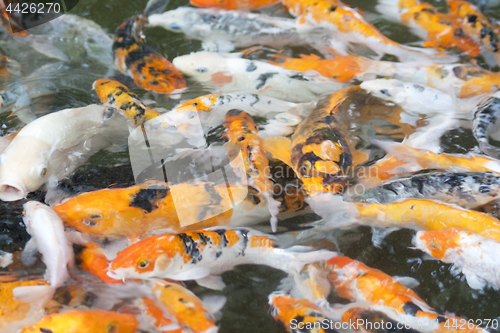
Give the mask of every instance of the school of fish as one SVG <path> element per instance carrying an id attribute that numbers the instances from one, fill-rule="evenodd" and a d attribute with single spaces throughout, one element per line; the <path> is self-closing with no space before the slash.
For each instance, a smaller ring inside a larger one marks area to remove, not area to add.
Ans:
<path id="1" fill-rule="evenodd" d="M 172 4 L 167 0 L 148 0 L 105 28 L 88 18 L 71 12 L 28 29 L 28 20 L 38 20 L 12 9 L 12 2 L 0 0 L 0 194 L 1 205 L 0 234 L 0 333 L 159 333 L 274 332 L 306 333 L 358 332 L 369 333 L 482 333 L 499 331 L 500 253 L 500 3 L 493 1 L 372 0 L 369 14 L 352 1 L 324 0 L 195 0 Z M 490 303 L 491 319 L 478 319 L 452 302 L 463 295 Z M 414 42 L 403 44 L 379 22 L 388 22 Z M 447 291 L 437 272 L 444 273 L 456 290 Z M 251 308 L 256 306 L 267 318 L 250 318 Z M 176 45 L 181 39 L 190 45 L 191 54 Z M 448 296 L 432 297 L 434 288 Z M 430 273 L 418 268 L 427 265 L 435 269 Z M 237 320 L 240 327 L 224 326 Z M 400 264 L 403 257 L 410 270 Z"/>

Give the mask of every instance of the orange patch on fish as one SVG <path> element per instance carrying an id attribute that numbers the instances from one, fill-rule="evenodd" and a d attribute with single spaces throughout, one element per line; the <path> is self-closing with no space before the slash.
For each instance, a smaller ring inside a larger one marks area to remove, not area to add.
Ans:
<path id="1" fill-rule="evenodd" d="M 211 80 L 215 85 L 223 87 L 224 85 L 230 83 L 233 81 L 233 77 L 230 75 L 225 75 L 224 72 L 218 72 L 211 75 Z"/>

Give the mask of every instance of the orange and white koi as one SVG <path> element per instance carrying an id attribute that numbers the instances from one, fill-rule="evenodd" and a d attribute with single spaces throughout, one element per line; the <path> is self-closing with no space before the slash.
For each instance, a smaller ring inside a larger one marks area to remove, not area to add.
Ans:
<path id="1" fill-rule="evenodd" d="M 266 140 L 264 147 L 276 157 L 291 166 L 303 183 L 303 188 L 307 193 L 330 192 L 338 192 L 346 185 L 350 170 L 353 164 L 353 159 L 346 122 L 342 104 L 348 97 L 348 93 L 357 87 L 343 89 L 320 99 L 315 107 L 299 125 L 290 139 L 282 138 L 271 138 Z"/>
<path id="2" fill-rule="evenodd" d="M 93 89 L 95 89 L 98 96 L 104 105 L 110 106 L 122 111 L 125 116 L 130 120 L 132 126 L 136 127 L 141 125 L 145 122 L 158 116 L 159 113 L 149 108 L 141 102 L 137 95 L 129 91 L 126 86 L 117 81 L 108 79 L 98 79 L 93 84 Z"/>
<path id="3" fill-rule="evenodd" d="M 476 6 L 469 2 L 461 0 L 448 0 L 447 5 L 449 9 L 449 14 L 455 26 L 461 27 L 466 34 L 483 46 L 486 51 L 494 52 L 497 62 L 500 60 L 499 51 L 500 53 L 498 37 L 492 29 L 492 25 L 489 20 Z"/>
<path id="4" fill-rule="evenodd" d="M 181 233 L 168 233 L 143 239 L 120 252 L 110 265 L 108 275 L 116 279 L 135 278 L 145 279 L 151 277 L 167 278 L 174 280 L 196 280 L 200 285 L 215 289 L 221 289 L 225 286 L 220 274 L 242 264 L 261 264 L 288 272 L 299 271 L 305 264 L 316 261 L 329 259 L 337 253 L 324 250 L 305 252 L 312 249 L 307 247 L 293 247 L 286 249 L 277 248 L 274 240 L 269 236 L 250 229 L 240 228 L 231 229 L 217 228 L 208 229 Z"/>
<path id="5" fill-rule="evenodd" d="M 97 333 L 107 333 L 111 332 L 120 333 L 136 333 L 139 325 L 135 315 L 102 310 L 90 310 L 86 311 L 78 310 L 70 310 L 62 313 L 46 315 L 40 321 L 35 324 L 27 326 L 20 331 L 20 333 L 50 332 L 55 333 L 65 333 L 69 332 L 78 333 L 90 332 Z"/>
<path id="6" fill-rule="evenodd" d="M 378 0 L 379 4 L 375 7 L 377 11 L 387 18 L 409 26 L 416 35 L 425 40 L 424 45 L 439 48 L 456 48 L 472 57 L 479 55 L 480 47 L 473 39 L 465 34 L 461 27 L 454 25 L 452 19 L 449 15 L 438 12 L 437 8 L 427 3 L 420 2 L 419 0 Z"/>
<path id="7" fill-rule="evenodd" d="M 181 72 L 162 55 L 150 47 L 144 45 L 140 30 L 147 20 L 147 18 L 142 16 L 133 16 L 122 23 L 116 30 L 112 49 L 115 63 L 122 73 L 126 74 L 133 78 L 137 85 L 146 90 L 154 91 L 160 93 L 171 93 L 186 87 L 186 84 Z"/>
<path id="8" fill-rule="evenodd" d="M 290 296 L 279 293 L 271 293 L 268 298 L 271 309 L 271 314 L 274 319 L 283 325 L 287 332 L 292 333 L 304 332 L 317 333 L 331 333 L 336 332 L 334 326 L 328 318 L 321 312 L 320 308 L 311 302 L 305 299 L 297 299 Z"/>
<path id="9" fill-rule="evenodd" d="M 209 309 L 205 303 L 189 290 L 178 283 L 155 279 L 153 282 L 154 285 L 152 291 L 157 301 L 163 310 L 175 319 L 181 328 L 188 330 L 194 333 L 215 333 L 218 331 L 213 314 L 220 310 L 225 303 L 226 298 L 222 296 L 210 298 L 212 308 Z"/>
<path id="10" fill-rule="evenodd" d="M 190 0 L 190 4 L 194 6 L 201 7 L 213 7 L 226 9 L 230 10 L 237 9 L 248 9 L 246 10 L 256 9 L 260 8 L 274 5 L 279 3 L 279 0 Z"/>
<path id="11" fill-rule="evenodd" d="M 292 102 L 309 102 L 316 99 L 323 94 L 336 91 L 347 86 L 347 84 L 336 82 L 313 72 L 308 74 L 302 72 L 285 69 L 262 61 L 252 60 L 242 58 L 243 53 L 222 54 L 210 52 L 198 52 L 176 57 L 173 61 L 174 65 L 186 75 L 203 84 L 207 85 L 212 92 L 220 92 L 227 93 L 243 91 L 250 93 L 258 93 Z"/>
<path id="12" fill-rule="evenodd" d="M 307 1 L 309 0 L 284 0 L 283 4 L 288 7 L 291 14 L 295 16 L 300 16 L 299 22 L 319 25 L 328 28 L 333 32 L 331 40 L 339 40 L 347 45 L 353 43 L 364 44 L 374 51 L 380 54 L 386 53 L 395 55 L 402 61 L 423 61 L 428 63 L 437 62 L 445 62 L 454 61 L 455 57 L 440 55 L 433 49 L 414 48 L 402 45 L 395 42 L 386 37 L 373 25 L 365 21 L 363 17 L 355 10 L 335 0 Z"/>
<path id="13" fill-rule="evenodd" d="M 460 331 L 460 329 L 453 330 L 453 320 L 456 328 L 456 322 L 462 319 L 448 314 L 441 315 L 424 302 L 414 291 L 403 285 L 395 279 L 379 270 L 371 268 L 358 261 L 342 256 L 338 256 L 326 261 L 326 269 L 331 271 L 329 278 L 338 295 L 353 301 L 364 302 L 369 302 L 374 310 L 381 311 L 394 320 L 406 323 L 412 322 L 425 332 L 441 332 Z M 470 332 L 486 332 L 485 330 L 474 325 L 473 328 L 466 328 Z"/>
<path id="14" fill-rule="evenodd" d="M 468 285 L 475 289 L 480 289 L 484 288 L 487 282 L 493 285 L 496 289 L 500 288 L 500 268 L 497 262 L 497 255 L 500 248 L 500 241 L 486 238 L 476 233 L 460 228 L 443 228 L 443 229 L 428 231 L 418 231 L 413 240 L 413 244 L 419 249 L 444 262 L 452 264 L 465 275 Z"/>

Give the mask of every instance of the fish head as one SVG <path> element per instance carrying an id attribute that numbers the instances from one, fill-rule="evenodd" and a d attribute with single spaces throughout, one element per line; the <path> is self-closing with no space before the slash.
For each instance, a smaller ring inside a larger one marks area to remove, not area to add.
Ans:
<path id="1" fill-rule="evenodd" d="M 232 82 L 233 79 L 231 74 L 227 72 L 228 65 L 228 61 L 230 61 L 231 57 L 227 57 L 221 54 L 210 52 L 198 52 L 176 57 L 172 62 L 174 66 L 186 75 L 201 83 L 205 83 L 209 82 L 217 86 L 223 86 Z"/>
<path id="2" fill-rule="evenodd" d="M 53 207 L 54 210 L 66 224 L 83 233 L 90 236 L 102 238 L 115 239 L 139 234 L 142 229 L 141 224 L 147 212 L 139 207 L 131 206 L 131 201 L 132 195 L 139 190 L 135 187 L 123 189 L 106 189 L 84 193 L 65 200 L 58 205 Z"/>
<path id="3" fill-rule="evenodd" d="M 35 191 L 44 185 L 53 172 L 50 161 L 50 146 L 41 140 L 34 137 L 17 136 L 5 151 L 0 156 L 0 200 L 7 201 L 13 201 L 25 198 L 29 192 Z"/>
<path id="4" fill-rule="evenodd" d="M 394 79 L 378 79 L 374 80 L 364 81 L 360 86 L 360 87 L 376 97 L 396 103 L 404 103 L 407 92 L 405 91 L 406 87 L 404 83 L 398 80 Z"/>
<path id="5" fill-rule="evenodd" d="M 219 96 L 220 95 L 214 94 L 210 94 L 202 96 L 180 103 L 175 109 L 176 112 L 187 112 L 196 111 L 209 112 L 217 101 Z"/>
<path id="6" fill-rule="evenodd" d="M 318 307 L 311 302 L 305 299 L 296 299 L 288 295 L 285 295 L 280 292 L 274 292 L 269 295 L 268 299 L 271 306 L 271 316 L 276 320 L 286 323 L 290 322 L 293 319 L 299 317 L 305 317 L 303 320 L 305 321 L 314 320 L 317 314 L 319 316 L 319 311 Z"/>
<path id="7" fill-rule="evenodd" d="M 116 258 L 112 261 L 108 269 L 108 276 L 116 279 L 137 278 L 142 279 L 152 277 L 159 273 L 168 271 L 173 261 L 173 256 L 172 251 L 176 251 L 170 243 L 175 239 L 175 235 L 165 234 L 146 238 L 126 248 L 122 251 L 118 253 Z"/>
<path id="8" fill-rule="evenodd" d="M 418 231 L 413 240 L 414 245 L 419 249 L 429 254 L 438 259 L 442 259 L 446 256 L 448 249 L 456 248 L 460 246 L 459 242 L 461 237 L 460 233 L 465 230 L 458 228 L 444 228 L 435 230 L 427 231 Z"/>

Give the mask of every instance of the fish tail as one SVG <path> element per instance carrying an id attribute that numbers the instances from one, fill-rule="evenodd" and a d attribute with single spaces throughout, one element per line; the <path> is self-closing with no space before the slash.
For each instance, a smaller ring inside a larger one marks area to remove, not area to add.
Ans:
<path id="1" fill-rule="evenodd" d="M 286 249 L 286 252 L 294 258 L 285 264 L 284 271 L 292 274 L 300 272 L 305 265 L 311 263 L 330 259 L 337 256 L 337 253 L 332 251 L 324 250 L 311 251 L 311 248 L 306 246 L 293 246 Z"/>

